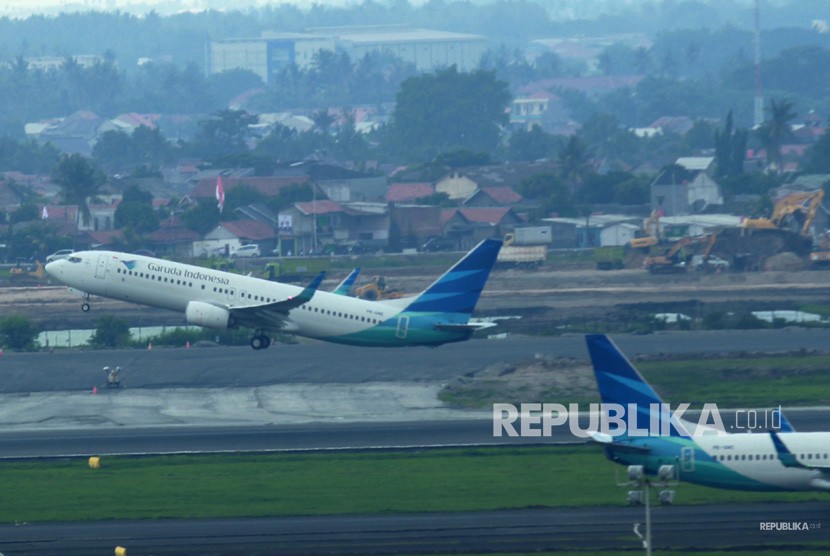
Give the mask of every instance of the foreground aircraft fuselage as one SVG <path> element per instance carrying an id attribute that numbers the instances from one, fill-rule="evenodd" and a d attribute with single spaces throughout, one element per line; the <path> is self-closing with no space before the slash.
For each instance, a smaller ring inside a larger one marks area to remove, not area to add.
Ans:
<path id="1" fill-rule="evenodd" d="M 653 418 L 662 422 L 658 430 L 671 432 L 663 436 L 596 435 L 594 439 L 604 444 L 607 457 L 617 463 L 628 465 L 643 465 L 647 473 L 656 474 L 661 465 L 675 465 L 679 480 L 725 489 L 757 491 L 775 491 L 830 490 L 830 432 L 796 432 L 780 412 L 774 424 L 777 430 L 727 434 L 712 427 L 702 426 L 661 413 Z M 663 403 L 657 394 L 609 338 L 603 335 L 588 335 L 586 339 L 603 404 L 613 404 L 624 407 L 636 406 L 639 423 L 650 423 L 652 411 Z"/>
<path id="2" fill-rule="evenodd" d="M 470 317 L 495 261 L 502 242 L 494 240 L 484 240 L 419 296 L 383 302 L 374 302 L 317 290 L 324 276 L 319 276 L 306 288 L 144 256 L 106 251 L 77 252 L 67 259 L 49 263 L 45 268 L 50 275 L 68 286 L 85 294 L 111 298 L 185 313 L 187 323 L 215 329 L 246 327 L 256 330 L 251 342 L 253 349 L 267 348 L 270 343 L 269 333 L 282 332 L 346 344 L 365 346 L 439 345 L 468 339 L 475 330 L 484 326 L 469 323 Z M 90 310 L 86 300 L 81 308 Z"/>

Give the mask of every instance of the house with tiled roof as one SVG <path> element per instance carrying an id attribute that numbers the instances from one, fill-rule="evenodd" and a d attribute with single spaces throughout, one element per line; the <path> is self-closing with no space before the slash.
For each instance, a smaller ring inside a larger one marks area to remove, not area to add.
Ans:
<path id="1" fill-rule="evenodd" d="M 7 180 L 5 181 L 0 181 L 0 205 L 7 211 L 20 206 L 25 200 L 25 195 L 23 190 L 12 180 Z"/>
<path id="2" fill-rule="evenodd" d="M 202 239 L 200 234 L 186 227 L 177 216 L 173 215 L 161 222 L 157 230 L 147 235 L 147 240 L 153 251 L 159 256 L 183 257 L 188 258 L 194 256 L 194 243 Z"/>
<path id="3" fill-rule="evenodd" d="M 651 185 L 651 208 L 655 210 L 660 209 L 665 216 L 685 215 L 702 212 L 714 206 L 722 206 L 724 201 L 719 184 L 712 177 L 714 166 L 714 157 L 681 157 L 661 171 Z"/>
<path id="4" fill-rule="evenodd" d="M 489 208 L 511 206 L 521 203 L 524 198 L 511 187 L 500 186 L 502 187 L 481 187 L 461 204 L 465 207 L 474 208 Z"/>
<path id="5" fill-rule="evenodd" d="M 520 163 L 460 168 L 452 169 L 435 183 L 435 191 L 446 193 L 453 200 L 461 202 L 471 197 L 480 189 L 498 187 L 507 187 L 515 190 L 521 182 L 535 175 L 556 172 L 556 164 L 549 162 L 530 162 L 528 163 Z"/>
<path id="6" fill-rule="evenodd" d="M 327 199 L 308 202 L 297 203 L 279 212 L 279 231 L 282 253 L 303 254 L 324 246 L 352 246 L 359 242 L 365 245 L 381 248 L 387 245 L 389 238 L 390 217 L 387 203 L 340 203 Z"/>
<path id="7" fill-rule="evenodd" d="M 248 186 L 268 197 L 277 197 L 281 190 L 289 186 L 308 183 L 308 176 L 303 175 L 283 177 L 270 176 L 266 177 L 248 176 L 230 176 L 222 175 L 222 184 L 225 194 L 239 186 Z M 203 175 L 206 173 L 199 173 L 204 176 L 199 178 L 189 195 L 192 200 L 206 200 L 215 199 L 217 182 L 219 175 Z"/>
<path id="8" fill-rule="evenodd" d="M 431 238 L 441 236 L 443 232 L 442 221 L 442 209 L 436 206 L 396 204 L 390 208 L 390 214 L 392 225 L 390 232 L 390 244 L 393 240 L 392 235 L 396 233 L 398 238 L 394 238 L 400 248 L 416 248 L 422 245 Z"/>
<path id="9" fill-rule="evenodd" d="M 232 256 L 242 245 L 254 243 L 260 246 L 261 253 L 269 253 L 275 248 L 277 241 L 277 234 L 273 228 L 262 222 L 254 220 L 221 221 L 215 228 L 203 236 L 201 240 L 194 242 L 193 247 L 194 255 L 199 256 L 221 255 Z"/>
<path id="10" fill-rule="evenodd" d="M 432 185 L 426 182 L 415 182 L 413 183 L 394 183 L 389 186 L 386 195 L 386 201 L 389 203 L 411 203 L 415 202 L 419 199 L 433 195 L 435 191 Z"/>
<path id="11" fill-rule="evenodd" d="M 50 142 L 63 152 L 71 154 L 78 153 L 87 155 L 91 154 L 93 145 L 99 128 L 103 121 L 97 114 L 86 110 L 80 110 L 66 117 L 26 125 L 26 134 L 41 143 Z"/>
<path id="12" fill-rule="evenodd" d="M 461 249 L 469 249 L 483 239 L 488 238 L 501 238 L 510 230 L 526 222 L 509 207 L 483 208 L 462 208 L 443 209 L 441 215 L 443 235 L 457 241 Z"/>

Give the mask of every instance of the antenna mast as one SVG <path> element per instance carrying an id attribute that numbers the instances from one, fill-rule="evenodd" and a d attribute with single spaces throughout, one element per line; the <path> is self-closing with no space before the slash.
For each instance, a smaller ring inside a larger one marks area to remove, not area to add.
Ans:
<path id="1" fill-rule="evenodd" d="M 754 126 L 760 126 L 763 122 L 763 97 L 761 79 L 761 36 L 760 13 L 760 0 L 755 0 L 755 33 L 754 38 L 755 68 L 755 85 L 754 108 Z"/>

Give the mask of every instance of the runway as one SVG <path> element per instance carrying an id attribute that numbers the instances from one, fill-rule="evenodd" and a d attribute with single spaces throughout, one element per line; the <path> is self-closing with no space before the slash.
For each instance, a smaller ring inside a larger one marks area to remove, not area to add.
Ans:
<path id="1" fill-rule="evenodd" d="M 89 556 L 112 554 L 115 546 L 124 546 L 130 554 L 176 555 L 195 554 L 208 556 L 233 555 L 359 554 L 363 555 L 503 552 L 507 553 L 572 550 L 598 550 L 642 552 L 642 545 L 633 532 L 634 523 L 644 523 L 644 508 L 618 506 L 512 510 L 476 512 L 238 519 L 176 520 L 88 523 L 8 525 L 0 526 L 0 551 L 8 555 L 68 555 Z M 779 545 L 789 555 L 803 549 L 811 552 L 811 544 L 830 541 L 830 509 L 824 502 L 806 502 L 657 507 L 652 512 L 654 550 L 677 549 L 688 551 L 719 548 L 752 550 Z"/>
<path id="2" fill-rule="evenodd" d="M 409 382 L 440 381 L 482 370 L 489 365 L 527 361 L 537 356 L 588 359 L 583 335 L 566 335 L 555 337 L 510 337 L 502 339 L 476 340 L 432 348 L 360 348 L 317 342 L 288 345 L 273 344 L 269 350 L 255 351 L 247 347 L 185 348 L 144 350 L 58 351 L 51 353 L 6 353 L 0 360 L 2 375 L 0 393 L 91 390 L 94 385 L 104 386 L 106 380 L 101 370 L 106 365 L 124 367 L 123 382 L 126 387 L 160 389 L 256 386 L 276 384 L 350 384 L 372 382 Z M 830 347 L 830 329 L 802 329 L 664 332 L 647 335 L 613 335 L 614 340 L 630 358 L 640 354 L 688 354 L 758 352 L 824 351 Z"/>
<path id="3" fill-rule="evenodd" d="M 6 424 L 0 434 L 0 458 L 29 458 L 118 454 L 370 449 L 525 442 L 529 439 L 494 438 L 488 412 L 462 412 L 442 407 L 431 389 L 445 381 L 494 365 L 547 357 L 588 359 L 582 335 L 551 338 L 525 337 L 474 341 L 437 348 L 367 350 L 319 343 L 274 346 L 263 353 L 239 347 L 5 354 L 0 361 L 0 386 L 4 407 L 21 403 L 2 416 Z M 579 508 L 466 513 L 304 517 L 225 520 L 197 520 L 11 525 L 0 526 L 0 552 L 7 554 L 111 554 L 116 545 L 127 546 L 131 554 L 377 554 L 601 549 L 640 551 L 632 523 L 642 520 L 642 509 L 622 507 Z M 825 503 L 780 503 L 670 507 L 654 509 L 654 547 L 688 549 L 786 544 L 789 554 L 814 542 L 830 542 L 830 516 Z M 830 344 L 830 331 L 817 329 L 665 333 L 643 336 L 619 335 L 614 338 L 629 355 L 663 353 L 706 353 L 824 351 Z M 798 430 L 826 430 L 827 412 L 813 409 L 786 413 Z M 91 395 L 92 386 L 104 387 L 103 365 L 122 365 L 125 391 Z M 125 416 L 120 408 L 126 394 L 146 404 L 171 396 L 162 412 L 139 411 Z M 59 398 L 68 399 L 80 424 L 70 426 L 47 414 Z M 760 522 L 823 523 L 807 531 L 760 531 Z M 261 395 L 270 389 L 299 390 L 302 407 Z M 398 392 L 398 411 L 383 406 L 372 414 L 363 407 L 389 399 L 389 392 Z M 228 406 L 245 418 L 229 419 L 216 408 Z M 207 399 L 222 400 L 224 391 L 235 394 L 220 403 L 201 405 Z M 334 407 L 311 405 L 317 398 L 340 404 Z M 568 442 L 574 440 L 562 434 L 542 442 Z M 306 418 L 300 423 L 279 420 L 290 415 Z M 373 403 L 360 396 L 374 391 Z M 339 418 L 349 410 L 353 418 Z"/>

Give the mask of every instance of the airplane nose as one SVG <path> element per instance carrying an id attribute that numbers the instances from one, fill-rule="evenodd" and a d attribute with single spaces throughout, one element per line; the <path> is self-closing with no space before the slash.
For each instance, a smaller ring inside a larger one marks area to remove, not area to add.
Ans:
<path id="1" fill-rule="evenodd" d="M 56 277 L 58 273 L 61 264 L 65 261 L 61 260 L 58 260 L 47 263 L 43 269 L 50 275 Z"/>

